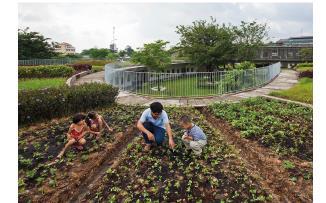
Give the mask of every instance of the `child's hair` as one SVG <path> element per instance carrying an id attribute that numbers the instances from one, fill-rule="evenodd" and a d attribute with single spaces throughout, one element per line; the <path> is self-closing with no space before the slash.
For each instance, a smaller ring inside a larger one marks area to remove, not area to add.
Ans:
<path id="1" fill-rule="evenodd" d="M 153 113 L 161 113 L 163 109 L 163 107 L 161 103 L 159 102 L 154 102 L 150 104 L 150 108 Z"/>
<path id="2" fill-rule="evenodd" d="M 90 127 L 91 127 L 91 123 L 90 119 L 95 119 L 96 118 L 96 114 L 98 114 L 94 111 L 91 111 L 91 113 L 90 111 L 85 119 L 86 124 Z"/>
<path id="3" fill-rule="evenodd" d="M 73 116 L 73 123 L 76 124 L 85 119 L 87 117 L 83 114 L 80 113 L 76 114 Z"/>
<path id="4" fill-rule="evenodd" d="M 88 113 L 87 117 L 89 117 L 91 119 L 95 119 L 96 118 L 96 114 L 98 114 L 94 111 L 92 111 Z"/>
<path id="5" fill-rule="evenodd" d="M 182 117 L 181 115 L 180 122 L 185 123 L 191 123 L 192 121 L 190 116 L 184 115 Z"/>

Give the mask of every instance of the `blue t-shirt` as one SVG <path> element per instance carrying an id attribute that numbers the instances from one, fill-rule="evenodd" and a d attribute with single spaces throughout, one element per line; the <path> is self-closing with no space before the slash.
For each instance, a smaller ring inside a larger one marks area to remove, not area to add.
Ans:
<path id="1" fill-rule="evenodd" d="M 151 109 L 149 108 L 142 113 L 142 114 L 140 118 L 140 122 L 144 123 L 145 122 L 150 122 L 155 126 L 160 127 L 166 129 L 165 126 L 165 124 L 169 123 L 169 121 L 167 113 L 163 110 L 159 117 L 156 119 L 153 118 L 151 113 Z"/>
<path id="2" fill-rule="evenodd" d="M 201 128 L 196 125 L 193 124 L 193 127 L 191 129 L 187 130 L 186 131 L 189 137 L 190 136 L 192 137 L 194 141 L 202 140 L 206 140 L 207 139 L 205 134 L 204 133 Z"/>

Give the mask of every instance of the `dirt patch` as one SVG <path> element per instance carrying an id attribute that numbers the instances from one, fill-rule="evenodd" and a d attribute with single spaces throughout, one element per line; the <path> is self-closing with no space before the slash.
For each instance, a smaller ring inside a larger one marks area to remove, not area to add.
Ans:
<path id="1" fill-rule="evenodd" d="M 257 142 L 248 140 L 241 137 L 239 131 L 233 128 L 230 124 L 223 120 L 217 118 L 210 113 L 207 108 L 198 108 L 205 116 L 208 122 L 215 128 L 219 129 L 223 138 L 228 144 L 233 145 L 238 152 L 246 167 L 250 172 L 252 176 L 256 177 L 262 187 L 268 191 L 273 197 L 273 201 L 278 202 L 312 202 L 312 181 L 305 181 L 300 177 L 298 181 L 294 182 L 289 179 L 290 175 L 282 166 L 282 162 L 279 156 L 267 148 L 260 146 Z M 313 167 L 308 163 L 295 158 L 290 158 L 296 165 L 305 168 Z"/>
<path id="2" fill-rule="evenodd" d="M 55 189 L 45 184 L 41 189 L 43 191 L 43 195 L 36 195 L 31 198 L 32 202 L 67 202 L 67 200 L 73 201 L 78 199 L 78 195 L 88 190 L 88 186 L 96 179 L 100 178 L 101 172 L 110 165 L 113 164 L 116 157 L 135 136 L 136 128 L 133 126 L 127 129 L 125 133 L 115 133 L 115 140 L 113 143 L 109 143 L 103 151 L 93 153 L 88 155 L 88 160 L 84 162 L 78 159 L 73 163 L 73 167 L 68 171 L 59 171 L 56 175 L 57 181 Z"/>

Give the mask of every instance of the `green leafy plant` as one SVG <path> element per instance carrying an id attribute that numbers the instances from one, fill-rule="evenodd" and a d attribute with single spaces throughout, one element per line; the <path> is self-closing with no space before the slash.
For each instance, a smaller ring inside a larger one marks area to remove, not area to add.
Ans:
<path id="1" fill-rule="evenodd" d="M 18 69 L 18 78 L 46 78 L 65 77 L 69 77 L 75 72 L 73 68 L 68 66 L 60 65 L 45 65 L 43 66 L 19 66 Z"/>
<path id="2" fill-rule="evenodd" d="M 19 124 L 23 124 L 38 121 L 43 119 L 47 119 L 87 110 L 110 105 L 114 102 L 116 97 L 118 93 L 118 89 L 106 84 L 91 83 L 78 86 L 70 87 L 52 88 L 37 90 L 25 90 L 19 91 L 18 96 L 18 104 Z"/>
<path id="3" fill-rule="evenodd" d="M 288 160 L 284 160 L 286 161 L 283 161 L 282 166 L 286 169 L 294 169 L 295 167 L 294 163 Z"/>

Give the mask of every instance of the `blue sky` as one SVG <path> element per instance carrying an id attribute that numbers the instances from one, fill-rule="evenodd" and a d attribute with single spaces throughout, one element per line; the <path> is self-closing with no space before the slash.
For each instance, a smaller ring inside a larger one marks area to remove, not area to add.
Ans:
<path id="1" fill-rule="evenodd" d="M 176 26 L 181 24 L 188 25 L 197 20 L 204 19 L 208 19 L 212 16 L 217 19 L 217 23 L 231 23 L 236 25 L 243 21 L 250 21 L 255 20 L 259 22 L 268 24 L 270 40 L 274 41 L 281 38 L 285 38 L 293 36 L 313 35 L 313 8 L 312 3 L 19 3 L 18 10 L 18 28 L 30 27 L 34 31 L 38 31 L 55 41 L 61 42 L 65 41 L 75 46 L 78 52 L 84 49 L 95 47 L 102 48 L 108 48 L 112 40 L 112 27 L 115 26 L 116 30 L 115 34 L 117 39 L 116 42 L 119 49 L 123 49 L 126 45 L 130 45 L 134 48 L 139 47 L 146 43 L 161 39 L 169 41 L 172 46 L 178 42 L 179 37 L 176 33 Z"/>

